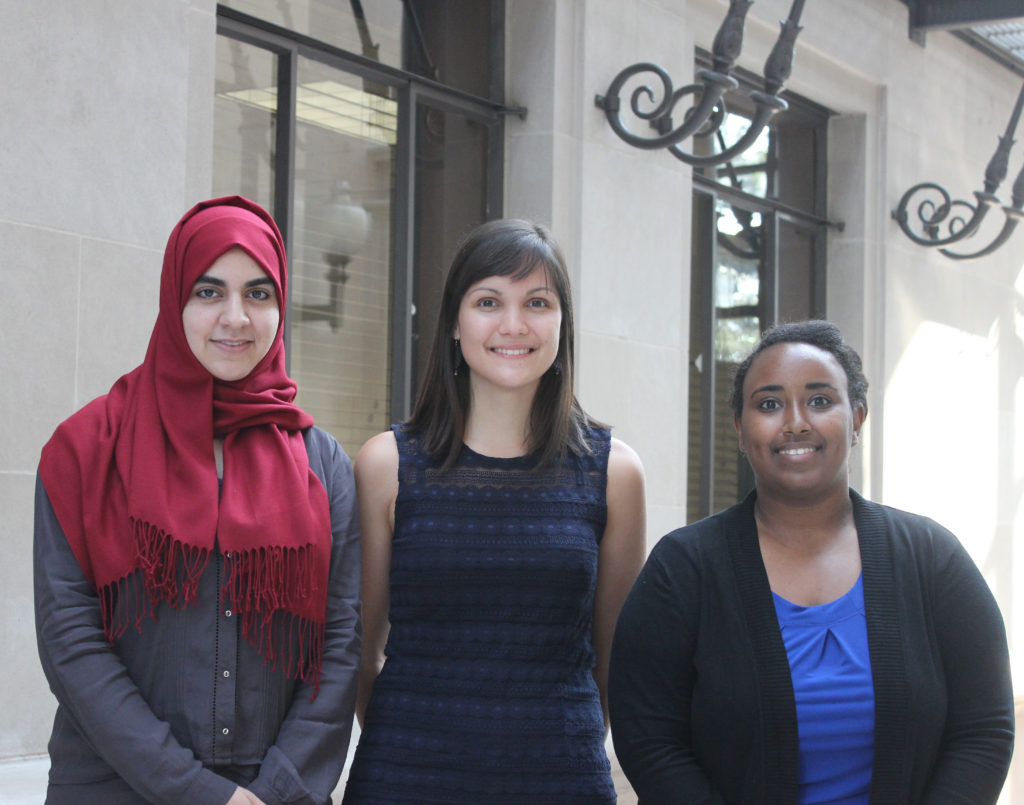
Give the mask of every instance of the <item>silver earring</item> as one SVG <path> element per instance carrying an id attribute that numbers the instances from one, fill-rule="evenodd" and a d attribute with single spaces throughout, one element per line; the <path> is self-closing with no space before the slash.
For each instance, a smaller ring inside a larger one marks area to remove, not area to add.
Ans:
<path id="1" fill-rule="evenodd" d="M 459 367 L 462 358 L 460 344 L 460 339 L 454 339 L 455 355 L 455 365 L 453 375 L 457 377 L 459 373 Z"/>

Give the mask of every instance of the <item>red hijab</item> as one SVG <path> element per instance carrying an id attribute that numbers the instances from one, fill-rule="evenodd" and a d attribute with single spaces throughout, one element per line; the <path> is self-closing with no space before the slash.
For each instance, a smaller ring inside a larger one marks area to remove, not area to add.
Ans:
<path id="1" fill-rule="evenodd" d="M 242 617 L 242 635 L 291 676 L 309 680 L 318 688 L 323 645 L 331 529 L 327 492 L 310 468 L 301 430 L 314 424 L 312 418 L 293 403 L 297 387 L 286 372 L 282 337 L 286 294 L 286 258 L 282 238 L 271 216 L 254 202 L 235 196 L 202 202 L 186 213 L 169 236 L 161 275 L 159 312 L 143 363 L 58 427 L 41 454 L 40 474 L 59 521 L 82 570 L 99 595 L 105 633 L 112 643 L 131 623 L 137 627 L 162 601 L 176 608 L 194 602 L 198 580 L 215 548 L 223 553 L 229 566 L 227 605 Z M 201 365 L 187 344 L 181 316 L 195 282 L 218 258 L 233 247 L 241 247 L 274 281 L 282 320 L 269 351 L 247 377 L 233 382 L 218 381 Z M 214 437 L 224 438 L 223 486 L 220 493 L 213 449 Z"/>

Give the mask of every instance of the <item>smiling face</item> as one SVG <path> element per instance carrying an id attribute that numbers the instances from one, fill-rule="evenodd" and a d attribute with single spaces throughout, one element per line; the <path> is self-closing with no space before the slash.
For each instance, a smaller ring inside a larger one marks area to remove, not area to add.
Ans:
<path id="1" fill-rule="evenodd" d="M 474 388 L 487 384 L 502 388 L 535 390 L 543 374 L 551 367 L 557 356 L 562 315 L 557 291 L 550 285 L 546 270 L 538 268 L 518 281 L 511 276 L 491 276 L 471 285 L 462 298 L 453 337 L 460 340 L 462 355 L 470 370 L 470 381 Z"/>
<path id="2" fill-rule="evenodd" d="M 274 283 L 255 260 L 240 248 L 233 248 L 213 262 L 194 284 L 182 313 L 182 321 L 187 342 L 193 353 L 206 370 L 217 379 L 230 382 L 246 378 L 267 353 L 275 340 L 280 319 L 280 311 Z"/>
<path id="3" fill-rule="evenodd" d="M 802 343 L 781 343 L 763 350 L 753 361 L 744 380 L 742 414 L 734 419 L 741 450 L 745 451 L 755 475 L 759 495 L 803 500 L 820 499 L 831 493 L 846 495 L 848 483 L 848 459 L 851 448 L 857 441 L 866 414 L 862 406 L 851 407 L 845 372 L 834 356 L 818 347 Z"/>

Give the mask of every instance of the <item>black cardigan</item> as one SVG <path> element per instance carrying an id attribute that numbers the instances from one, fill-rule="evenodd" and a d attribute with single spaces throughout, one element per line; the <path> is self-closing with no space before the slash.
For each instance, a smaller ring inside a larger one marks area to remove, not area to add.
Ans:
<path id="1" fill-rule="evenodd" d="M 697 805 L 725 803 L 796 805 L 798 793 L 798 737 L 796 708 L 788 661 L 757 540 L 753 495 L 719 514 L 666 535 L 654 548 L 621 613 L 613 644 L 609 689 L 612 731 L 617 757 L 644 805 Z M 868 637 L 875 696 L 875 753 L 870 801 L 872 805 L 961 804 L 995 803 L 1009 764 L 1013 742 L 1013 701 L 1005 630 L 995 599 L 970 557 L 952 534 L 929 519 L 869 502 L 851 490 L 862 563 Z"/>

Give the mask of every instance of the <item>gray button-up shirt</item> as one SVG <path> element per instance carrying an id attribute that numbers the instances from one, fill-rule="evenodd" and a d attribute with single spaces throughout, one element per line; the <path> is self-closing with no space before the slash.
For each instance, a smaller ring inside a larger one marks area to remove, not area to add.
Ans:
<path id="1" fill-rule="evenodd" d="M 327 805 L 342 770 L 350 737 L 359 665 L 359 527 L 351 463 L 332 436 L 314 427 L 304 433 L 310 465 L 328 492 L 333 536 L 321 687 L 315 699 L 308 684 L 288 678 L 240 635 L 240 619 L 224 604 L 225 558 L 216 551 L 200 580 L 197 601 L 178 610 L 161 603 L 154 619 L 143 619 L 138 630 L 130 627 L 111 647 L 104 636 L 96 592 L 84 577 L 56 517 L 41 481 L 37 481 L 35 532 L 35 601 L 37 638 L 42 665 L 59 705 L 49 746 L 51 764 L 48 803 L 96 804 L 146 802 L 174 805 L 223 805 L 240 783 L 269 804 Z"/>

